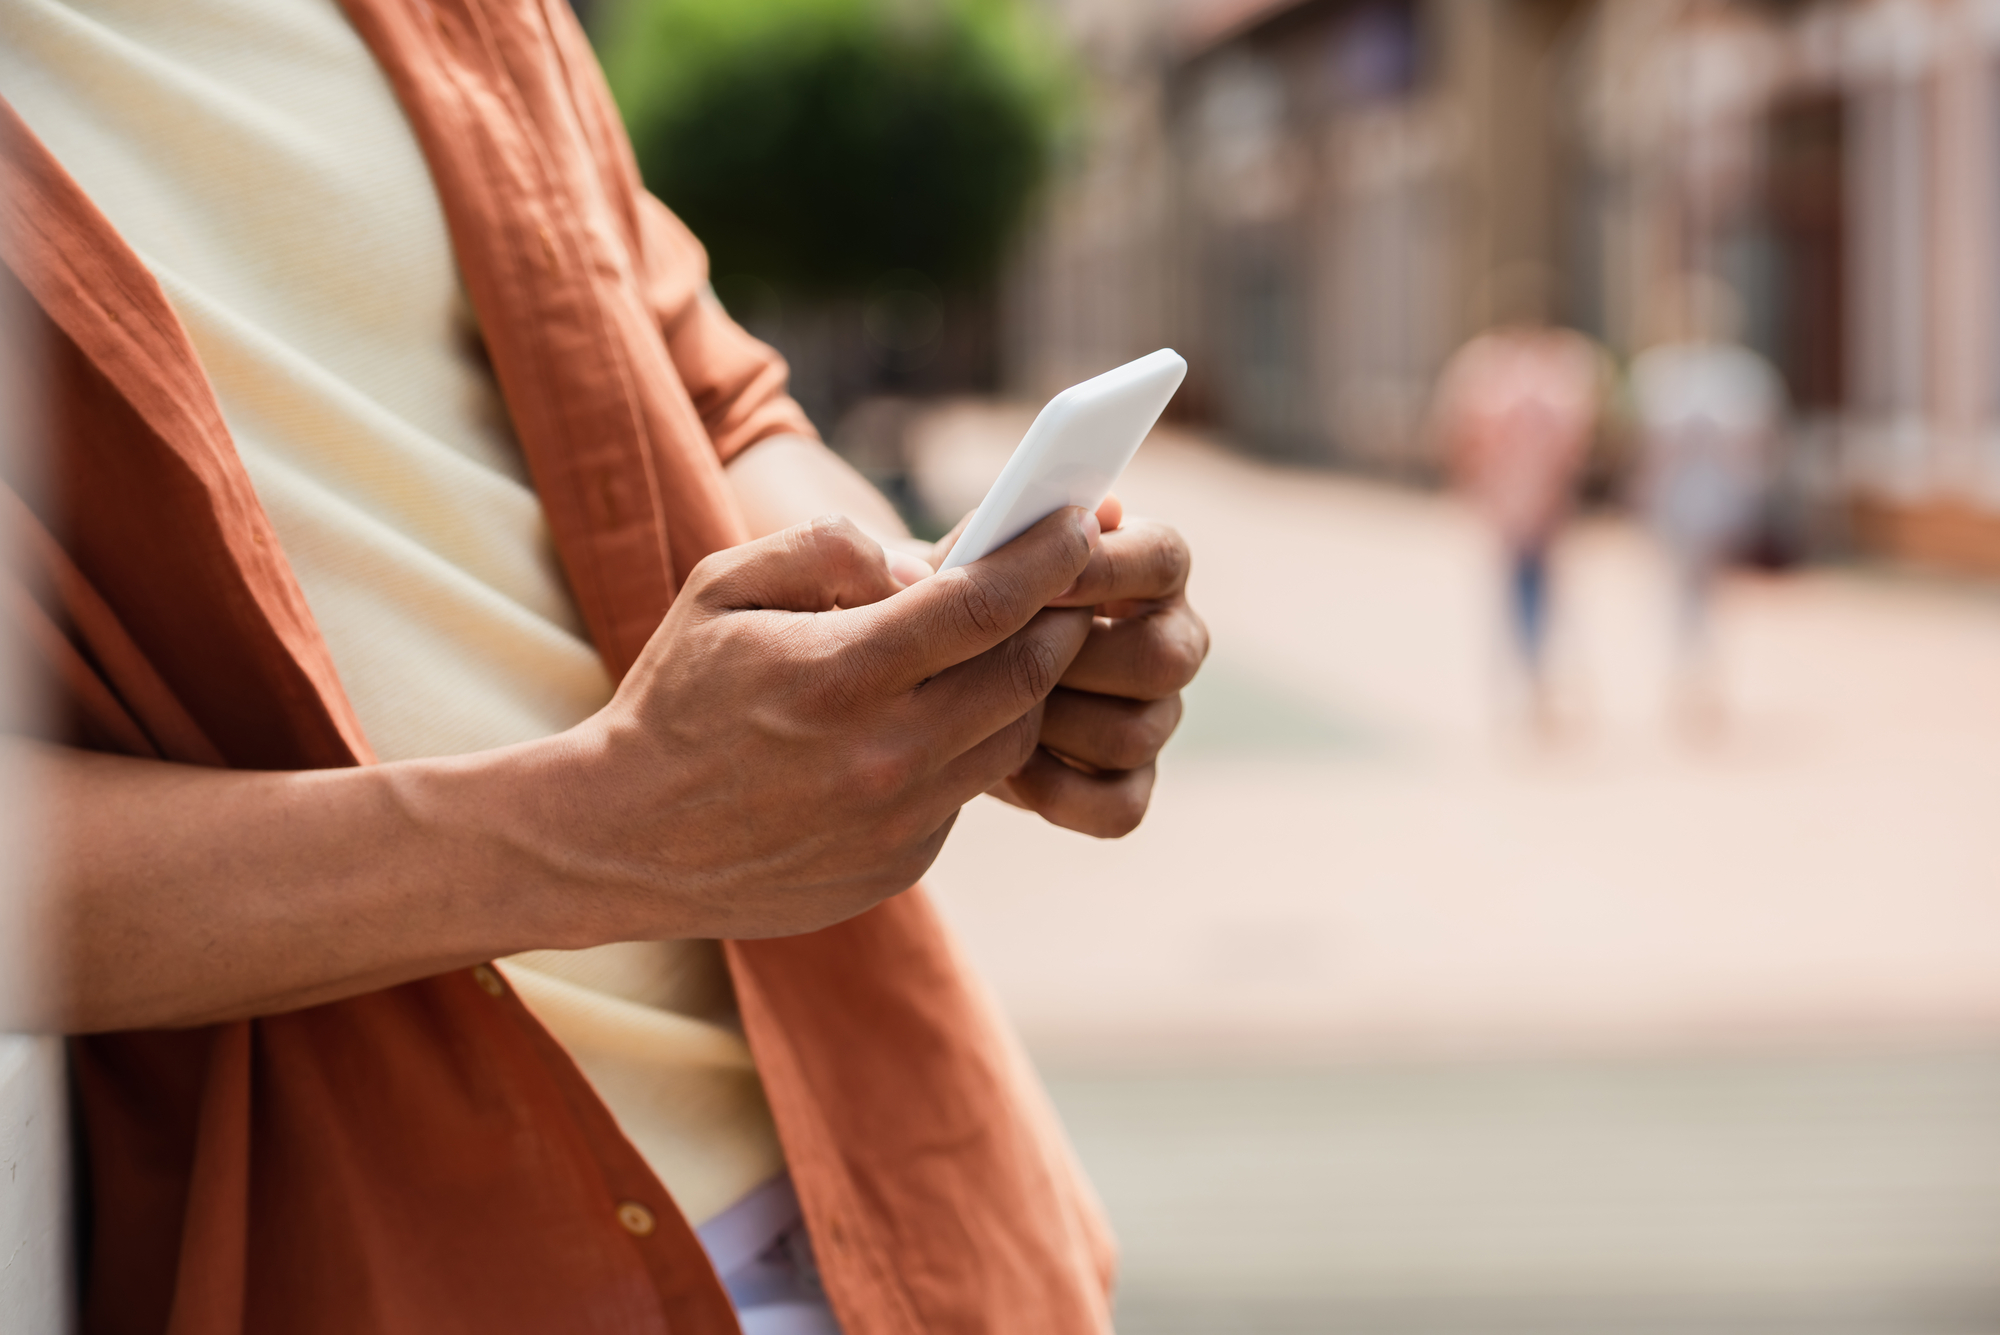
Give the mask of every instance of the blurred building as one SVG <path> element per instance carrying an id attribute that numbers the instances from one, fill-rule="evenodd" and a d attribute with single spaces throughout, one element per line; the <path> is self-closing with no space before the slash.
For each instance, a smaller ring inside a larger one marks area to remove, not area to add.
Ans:
<path id="1" fill-rule="evenodd" d="M 1784 370 L 1795 410 L 1780 490 L 1788 539 L 1809 547 L 1851 538 L 1875 549 L 1968 567 L 2000 569 L 2000 9 L 1997 0 L 1737 0 L 1055 0 L 1095 76 L 1092 116 L 1016 269 L 1009 297 L 1009 374 L 1024 389 L 1044 391 L 1165 343 L 1182 348 L 1194 368 L 1181 408 L 1267 453 L 1417 476 L 1438 467 L 1422 414 L 1435 373 L 1458 343 L 1496 320 L 1544 317 L 1584 328 L 1625 359 L 1674 329 L 1673 296 L 1689 272 L 1721 278 L 1741 301 L 1743 336 Z"/>

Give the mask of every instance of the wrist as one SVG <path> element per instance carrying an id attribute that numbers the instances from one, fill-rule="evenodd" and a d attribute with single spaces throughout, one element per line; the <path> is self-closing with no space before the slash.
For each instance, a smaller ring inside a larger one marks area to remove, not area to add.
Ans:
<path id="1" fill-rule="evenodd" d="M 608 896 L 591 893 L 586 873 L 589 823 L 576 795 L 581 765 L 571 733 L 548 739 L 470 755 L 380 766 L 393 801 L 413 834 L 418 859 L 429 866 L 449 919 L 442 929 L 467 954 L 490 958 L 537 948 L 576 949 L 626 937 L 610 916 Z"/>

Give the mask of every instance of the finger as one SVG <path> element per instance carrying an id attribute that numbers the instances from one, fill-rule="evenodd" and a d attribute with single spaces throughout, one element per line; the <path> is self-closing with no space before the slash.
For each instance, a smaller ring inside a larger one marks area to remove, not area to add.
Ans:
<path id="1" fill-rule="evenodd" d="M 1070 689 L 1145 701 L 1162 700 L 1179 692 L 1193 679 L 1208 651 L 1209 639 L 1205 625 L 1185 602 L 1176 602 L 1144 616 L 1112 621 L 1095 620 L 1086 642 L 1069 665 L 1059 684 Z"/>
<path id="2" fill-rule="evenodd" d="M 1055 825 L 1100 838 L 1117 838 L 1128 834 L 1140 824 L 1148 807 L 1156 770 L 1151 764 L 1129 771 L 1087 774 L 1063 762 L 1045 749 L 1037 749 L 1023 767 L 1006 782 L 1019 802 Z"/>
<path id="3" fill-rule="evenodd" d="M 1059 688 L 1050 695 L 1044 710 L 1040 739 L 1041 746 L 1101 770 L 1121 771 L 1140 768 L 1153 762 L 1182 717 L 1182 702 L 1178 693 L 1158 700 L 1136 700 Z"/>
<path id="4" fill-rule="evenodd" d="M 1076 506 L 1052 514 L 1007 545 L 974 563 L 927 578 L 894 597 L 859 611 L 854 649 L 877 679 L 904 691 L 952 666 L 976 657 L 1020 630 L 1085 568 L 1099 532 L 1095 515 Z"/>
<path id="5" fill-rule="evenodd" d="M 886 551 L 844 515 L 827 515 L 705 558 L 690 576 L 687 589 L 706 606 L 722 610 L 760 609 L 814 612 L 871 605 L 898 592 L 905 585 L 892 571 Z"/>
<path id="6" fill-rule="evenodd" d="M 1115 495 L 1107 495 L 1097 508 L 1096 513 L 1103 531 L 1108 533 L 1119 528 L 1123 520 L 1124 508 L 1119 498 Z"/>
<path id="7" fill-rule="evenodd" d="M 1052 601 L 1055 606 L 1094 606 L 1129 601 L 1155 600 L 1173 597 L 1183 592 L 1191 565 L 1189 547 L 1176 529 L 1157 521 L 1134 518 L 1115 531 L 1107 526 L 1095 552 L 1074 586 Z"/>
<path id="8" fill-rule="evenodd" d="M 1082 608 L 1040 611 L 1026 627 L 988 652 L 946 670 L 915 689 L 906 705 L 905 723 L 936 766 L 941 766 L 1038 706 L 1052 692 L 1091 631 L 1091 620 Z"/>
<path id="9" fill-rule="evenodd" d="M 931 576 L 936 572 L 923 556 L 891 546 L 884 546 L 885 560 L 891 575 L 900 586 L 906 587 Z"/>
<path id="10" fill-rule="evenodd" d="M 1002 784 L 1026 765 L 1036 753 L 1042 710 L 1040 705 L 981 740 L 940 769 L 934 783 L 934 792 L 938 800 L 961 805 Z"/>

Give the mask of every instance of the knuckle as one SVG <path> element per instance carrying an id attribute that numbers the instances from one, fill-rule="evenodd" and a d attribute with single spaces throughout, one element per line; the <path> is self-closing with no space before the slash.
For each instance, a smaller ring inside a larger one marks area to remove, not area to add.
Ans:
<path id="1" fill-rule="evenodd" d="M 1150 701 L 1162 699 L 1175 693 L 1191 679 L 1194 668 L 1187 647 L 1178 637 L 1168 634 L 1156 623 L 1148 624 L 1135 647 L 1133 669 L 1134 685 L 1141 698 Z"/>
<path id="2" fill-rule="evenodd" d="M 1190 608 L 1183 606 L 1181 612 L 1189 626 L 1194 655 L 1194 670 L 1197 671 L 1210 652 L 1212 641 L 1210 633 L 1204 620 Z"/>
<path id="3" fill-rule="evenodd" d="M 996 640 L 1005 635 L 1009 629 L 1001 607 L 992 590 L 979 580 L 964 577 L 959 582 L 956 611 L 965 624 L 977 635 Z"/>
<path id="4" fill-rule="evenodd" d="M 850 762 L 846 778 L 850 794 L 867 810 L 892 807 L 909 786 L 916 769 L 913 759 L 899 747 L 874 746 L 863 749 Z M 886 818 L 885 824 L 894 822 L 893 814 Z"/>
<path id="5" fill-rule="evenodd" d="M 710 601 L 718 589 L 744 558 L 726 549 L 703 556 L 690 571 L 682 586 L 681 594 L 700 604 Z"/>
<path id="6" fill-rule="evenodd" d="M 814 558 L 830 570 L 842 574 L 849 573 L 859 565 L 863 554 L 863 544 L 870 542 L 847 516 L 835 512 L 814 517 L 805 527 L 805 534 Z"/>
<path id="7" fill-rule="evenodd" d="M 1038 700 L 1045 698 L 1054 690 L 1061 676 L 1063 665 L 1053 645 L 1040 636 L 1026 635 L 1012 641 L 1008 654 L 1008 668 L 1015 689 L 1023 699 Z"/>
<path id="8" fill-rule="evenodd" d="M 1176 693 L 1188 684 L 1197 673 L 1206 654 L 1206 632 L 1198 627 L 1190 627 L 1175 619 L 1154 622 L 1148 637 L 1149 651 L 1146 657 L 1146 683 L 1153 699 L 1161 699 Z"/>
<path id="9" fill-rule="evenodd" d="M 852 547 L 863 538 L 859 529 L 847 515 L 834 512 L 817 515 L 806 523 L 806 530 L 816 542 L 843 547 Z"/>
<path id="10" fill-rule="evenodd" d="M 1136 769 L 1152 761 L 1171 733 L 1171 723 L 1163 721 L 1160 711 L 1150 708 L 1129 713 L 1113 728 L 1107 741 L 1103 763 L 1108 768 L 1118 770 Z"/>
<path id="11" fill-rule="evenodd" d="M 1175 693 L 1190 683 L 1196 675 L 1205 657 L 1206 647 L 1191 637 L 1175 637 L 1170 653 L 1172 684 L 1172 689 Z"/>

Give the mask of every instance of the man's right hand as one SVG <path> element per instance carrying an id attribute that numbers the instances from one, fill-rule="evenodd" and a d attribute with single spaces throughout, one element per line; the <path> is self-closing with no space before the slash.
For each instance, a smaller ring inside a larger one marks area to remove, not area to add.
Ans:
<path id="1" fill-rule="evenodd" d="M 767 936 L 800 933 L 844 919 L 911 885 L 932 864 L 961 806 L 1021 767 L 1037 745 L 1042 706 L 1090 632 L 1090 610 L 1046 608 L 1083 571 L 1099 538 L 1096 516 L 1073 507 L 1059 512 L 984 561 L 903 587 L 892 574 L 882 548 L 848 520 L 830 516 L 709 557 L 699 565 L 609 707 L 547 747 L 559 760 L 523 851 L 573 892 L 578 924 L 594 939 Z"/>
<path id="2" fill-rule="evenodd" d="M 76 1032 L 194 1024 L 316 1005 L 534 947 L 580 947 L 621 940 L 801 933 L 846 918 L 911 885 L 935 857 L 960 805 L 1021 767 L 1040 730 L 1042 703 L 1087 637 L 1089 609 L 1044 610 L 1084 569 L 1097 536 L 1095 516 L 1064 510 L 981 563 L 902 586 L 878 545 L 844 520 L 819 520 L 703 560 L 611 703 L 582 725 L 556 737 L 481 754 L 289 773 L 226 770 L 5 742 L 43 802 L 47 875 L 22 907 L 35 940 L 34 970 L 0 971 L 0 1027 Z"/>

